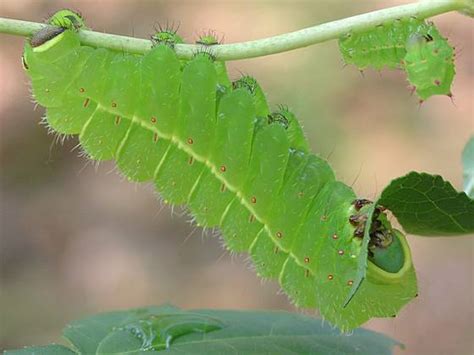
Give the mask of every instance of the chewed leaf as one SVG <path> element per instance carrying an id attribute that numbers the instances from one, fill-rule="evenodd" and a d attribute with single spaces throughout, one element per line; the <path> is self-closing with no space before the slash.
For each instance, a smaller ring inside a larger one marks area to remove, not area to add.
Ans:
<path id="1" fill-rule="evenodd" d="M 381 334 L 363 329 L 356 329 L 350 336 L 342 334 L 325 322 L 316 318 L 285 312 L 244 311 L 222 310 L 195 310 L 185 311 L 169 306 L 163 306 L 100 314 L 74 322 L 66 328 L 66 337 L 71 341 L 70 328 L 76 329 L 77 336 L 73 339 L 72 343 L 79 354 L 91 354 L 106 355 L 131 353 L 196 354 L 224 354 L 228 353 L 247 354 L 281 354 L 296 353 L 300 354 L 327 353 L 327 349 L 336 349 L 341 354 L 363 353 L 369 355 L 390 355 L 394 347 L 401 344 Z M 35 347 L 22 350 L 6 351 L 11 355 L 35 354 L 46 355 L 75 354 L 76 352 L 62 346 L 53 345 L 45 347 Z M 160 343 L 160 347 L 143 347 L 145 339 L 153 343 Z M 168 346 L 160 341 L 170 335 Z M 145 330 L 140 327 L 146 322 Z M 129 330 L 138 329 L 134 332 Z"/>
<path id="2" fill-rule="evenodd" d="M 346 307 L 355 295 L 359 289 L 366 276 L 368 263 L 368 247 L 370 240 L 370 235 L 371 223 L 367 223 L 363 231 L 363 236 L 361 250 L 358 260 L 357 270 L 357 274 L 351 286 L 351 289 L 344 302 L 343 306 Z M 377 205 L 377 202 L 370 205 L 367 210 L 367 220 L 371 221 Z"/>
<path id="3" fill-rule="evenodd" d="M 378 202 L 388 208 L 396 217 L 406 232 L 426 236 L 442 236 L 474 233 L 474 200 L 470 198 L 463 192 L 457 192 L 449 182 L 445 181 L 440 176 L 423 173 L 412 172 L 407 175 L 394 180 L 384 189 Z"/>

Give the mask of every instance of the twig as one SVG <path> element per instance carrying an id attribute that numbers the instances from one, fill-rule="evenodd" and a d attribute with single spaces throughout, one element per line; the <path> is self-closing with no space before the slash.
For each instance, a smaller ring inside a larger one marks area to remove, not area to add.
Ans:
<path id="1" fill-rule="evenodd" d="M 426 0 L 420 2 L 388 8 L 318 25 L 297 31 L 257 40 L 238 43 L 217 45 L 212 47 L 212 52 L 218 60 L 226 61 L 257 57 L 288 51 L 335 39 L 350 31 L 356 32 L 366 30 L 386 21 L 413 16 L 420 18 L 426 18 L 452 11 L 458 10 L 467 13 L 472 13 L 474 8 L 474 0 Z M 150 50 L 152 43 L 148 40 L 85 30 L 80 30 L 79 34 L 82 44 L 133 53 L 142 54 Z M 30 36 L 45 26 L 44 24 L 4 18 L 0 18 L 0 33 L 5 33 L 22 36 Z M 184 44 L 177 44 L 175 48 L 177 55 L 182 59 L 190 58 L 198 51 L 202 49 L 202 45 Z"/>

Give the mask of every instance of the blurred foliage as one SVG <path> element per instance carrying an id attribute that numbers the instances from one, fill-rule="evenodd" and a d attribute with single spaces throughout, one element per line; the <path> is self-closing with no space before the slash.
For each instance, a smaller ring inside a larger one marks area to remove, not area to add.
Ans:
<path id="1" fill-rule="evenodd" d="M 464 178 L 464 190 L 469 197 L 474 198 L 474 136 L 472 136 L 466 144 L 463 151 L 462 155 L 462 159 L 464 172 L 463 174 Z"/>
<path id="2" fill-rule="evenodd" d="M 75 351 L 56 345 L 33 347 L 5 352 L 5 355 L 38 354 L 45 355 L 68 354 L 98 354 L 147 353 L 156 354 L 163 351 L 167 354 L 223 354 L 231 349 L 233 353 L 244 354 L 302 354 L 335 352 L 339 354 L 391 355 L 393 346 L 401 344 L 383 335 L 363 329 L 357 329 L 349 336 L 340 332 L 320 319 L 287 312 L 210 310 L 201 309 L 185 311 L 170 305 L 165 305 L 158 307 L 149 307 L 117 312 L 103 313 L 70 323 L 63 331 L 63 335 L 70 343 Z"/>

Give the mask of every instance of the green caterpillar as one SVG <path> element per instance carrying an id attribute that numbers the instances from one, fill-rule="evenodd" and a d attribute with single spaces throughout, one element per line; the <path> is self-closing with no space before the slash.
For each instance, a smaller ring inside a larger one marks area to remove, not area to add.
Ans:
<path id="1" fill-rule="evenodd" d="M 340 38 L 339 45 L 344 61 L 349 64 L 354 64 L 361 70 L 371 67 L 377 70 L 387 67 L 392 69 L 399 68 L 406 70 L 408 80 L 422 101 L 434 95 L 446 95 L 451 96 L 451 85 L 455 75 L 454 60 L 454 51 L 445 38 L 441 36 L 434 24 L 415 18 L 391 21 L 382 24 L 373 29 L 357 33 L 348 33 Z"/>
<path id="2" fill-rule="evenodd" d="M 430 26 L 425 32 L 412 34 L 407 40 L 407 53 L 404 58 L 404 63 L 407 74 L 408 81 L 415 87 L 419 97 L 424 100 L 434 95 L 444 95 L 451 96 L 451 84 L 454 78 L 455 73 L 454 58 L 454 53 L 453 49 L 439 33 L 434 26 Z"/>
<path id="3" fill-rule="evenodd" d="M 153 50 L 143 55 L 132 55 L 81 45 L 76 30 L 77 19 L 46 41 L 33 39 L 25 45 L 24 54 L 25 68 L 31 79 L 35 100 L 47 109 L 46 118 L 51 128 L 59 134 L 78 135 L 83 149 L 94 160 L 114 159 L 121 172 L 131 181 L 152 181 L 165 200 L 172 204 L 187 205 L 199 226 L 219 228 L 229 251 L 249 253 L 259 276 L 277 280 L 293 302 L 301 308 L 319 308 L 321 315 L 344 331 L 353 329 L 371 318 L 393 316 L 416 295 L 416 279 L 409 250 L 404 235 L 392 228 L 382 207 L 365 200 L 357 199 L 352 189 L 336 179 L 327 162 L 309 152 L 307 143 L 296 117 L 285 106 L 272 113 L 256 80 L 247 76 L 231 83 L 223 62 L 215 62 L 209 52 L 198 53 L 189 61 L 178 60 L 170 40 L 175 33 L 156 33 Z M 355 283 L 359 278 L 358 262 L 368 254 L 362 251 L 362 237 L 365 230 L 370 232 L 369 261 L 366 278 L 362 284 Z M 348 305 L 344 304 L 351 291 L 355 294 Z M 78 16 L 70 11 L 67 16 Z"/>

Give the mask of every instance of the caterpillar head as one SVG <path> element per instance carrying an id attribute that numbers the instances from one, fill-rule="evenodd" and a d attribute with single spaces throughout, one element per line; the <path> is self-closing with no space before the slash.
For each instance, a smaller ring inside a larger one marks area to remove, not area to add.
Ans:
<path id="1" fill-rule="evenodd" d="M 407 50 L 413 50 L 418 49 L 418 50 L 428 42 L 433 41 L 433 36 L 427 33 L 426 34 L 420 33 L 415 33 L 411 35 L 410 35 L 407 40 L 406 45 Z"/>
<path id="2" fill-rule="evenodd" d="M 386 210 L 383 206 L 377 205 L 374 210 L 370 224 L 368 251 L 369 259 L 375 266 L 388 273 L 398 273 L 409 262 L 409 258 L 406 254 L 406 250 L 403 246 L 404 235 L 392 227 L 387 217 Z M 363 238 L 368 218 L 368 211 L 372 206 L 373 202 L 365 199 L 359 199 L 352 202 L 357 213 L 350 216 L 349 223 L 355 227 L 354 232 L 354 237 L 359 238 Z"/>

